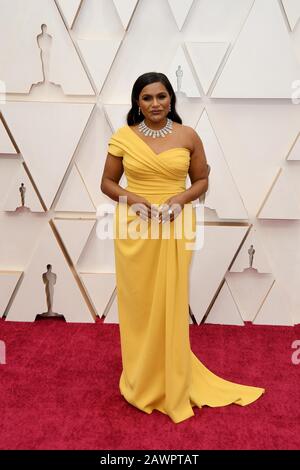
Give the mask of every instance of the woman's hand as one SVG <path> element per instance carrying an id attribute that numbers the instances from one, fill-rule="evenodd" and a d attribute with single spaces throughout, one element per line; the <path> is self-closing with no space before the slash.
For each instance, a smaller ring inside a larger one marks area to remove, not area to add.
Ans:
<path id="1" fill-rule="evenodd" d="M 165 201 L 164 203 L 160 205 L 158 209 L 160 213 L 159 217 L 159 221 L 163 223 L 167 221 L 169 219 L 171 223 L 177 217 L 182 210 L 185 204 L 183 196 L 180 194 L 176 194 L 178 195 L 173 196 Z M 168 212 L 171 208 L 172 212 L 170 213 Z"/>
<path id="2" fill-rule="evenodd" d="M 127 200 L 127 204 L 132 208 L 134 212 L 144 220 L 148 221 L 152 219 L 157 219 L 157 221 L 159 217 L 159 213 L 157 207 L 149 202 L 146 198 L 140 196 L 132 192 L 132 196 L 128 196 Z"/>

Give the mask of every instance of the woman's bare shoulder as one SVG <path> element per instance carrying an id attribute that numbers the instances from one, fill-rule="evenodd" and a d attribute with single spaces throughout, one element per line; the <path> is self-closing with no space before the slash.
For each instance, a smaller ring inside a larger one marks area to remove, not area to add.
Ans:
<path id="1" fill-rule="evenodd" d="M 176 123 L 175 124 L 175 128 L 180 136 L 182 141 L 185 142 L 185 146 L 191 150 L 193 149 L 195 142 L 199 137 L 195 130 L 191 127 L 187 125 Z"/>
<path id="2" fill-rule="evenodd" d="M 182 124 L 175 122 L 173 122 L 173 124 L 174 128 L 184 136 L 190 137 L 191 135 L 195 134 L 195 130 L 191 127 L 187 125 Z"/>

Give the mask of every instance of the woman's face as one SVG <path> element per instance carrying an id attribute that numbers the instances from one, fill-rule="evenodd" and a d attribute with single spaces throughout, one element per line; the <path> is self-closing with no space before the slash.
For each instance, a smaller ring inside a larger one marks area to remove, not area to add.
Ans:
<path id="1" fill-rule="evenodd" d="M 139 95 L 139 99 L 138 104 L 141 108 L 141 112 L 147 120 L 157 122 L 165 118 L 169 112 L 169 109 L 171 101 L 170 96 L 167 90 L 164 85 L 160 82 L 155 82 L 144 87 Z"/>

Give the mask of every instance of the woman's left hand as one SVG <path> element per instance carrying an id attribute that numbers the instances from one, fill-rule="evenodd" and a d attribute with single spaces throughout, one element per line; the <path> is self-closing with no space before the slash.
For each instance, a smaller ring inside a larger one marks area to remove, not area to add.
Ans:
<path id="1" fill-rule="evenodd" d="M 158 209 L 160 213 L 159 217 L 159 221 L 163 223 L 167 221 L 168 219 L 171 222 L 177 217 L 182 210 L 185 204 L 182 195 L 178 194 L 178 195 L 173 196 L 165 201 L 165 202 L 158 207 Z M 168 211 L 170 209 L 172 209 L 171 215 Z"/>

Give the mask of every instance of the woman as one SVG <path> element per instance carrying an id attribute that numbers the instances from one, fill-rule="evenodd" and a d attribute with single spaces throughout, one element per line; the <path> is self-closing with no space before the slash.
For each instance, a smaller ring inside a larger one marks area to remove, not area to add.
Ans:
<path id="1" fill-rule="evenodd" d="M 208 190 L 208 166 L 201 139 L 193 129 L 184 125 L 175 108 L 176 96 L 168 78 L 162 73 L 151 72 L 139 76 L 132 89 L 132 107 L 127 115 L 127 124 L 118 129 L 111 137 L 101 183 L 101 191 L 118 203 L 115 210 L 114 241 L 118 307 L 123 369 L 119 385 L 121 394 L 129 403 L 149 414 L 155 409 L 170 416 L 174 423 L 178 423 L 194 415 L 192 407 L 206 405 L 214 407 L 235 403 L 244 406 L 254 401 L 264 393 L 264 389 L 226 381 L 209 371 L 190 350 L 188 297 L 189 287 L 189 267 L 193 251 L 186 247 L 195 239 L 196 219 L 192 202 Z M 129 185 L 123 189 L 118 183 L 124 170 Z M 192 186 L 187 190 L 185 184 L 188 172 Z M 183 230 L 187 225 L 192 229 L 192 237 Z"/>

